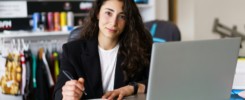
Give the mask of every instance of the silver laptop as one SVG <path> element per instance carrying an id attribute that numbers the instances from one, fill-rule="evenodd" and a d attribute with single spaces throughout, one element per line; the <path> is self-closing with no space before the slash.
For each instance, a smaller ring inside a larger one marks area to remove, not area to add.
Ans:
<path id="1" fill-rule="evenodd" d="M 161 43 L 155 43 L 153 44 L 151 60 L 150 68 L 150 72 L 148 85 L 147 100 L 229 100 L 230 96 L 230 92 L 232 88 L 232 84 L 236 67 L 237 59 L 240 46 L 240 38 L 230 38 L 228 39 L 202 40 L 196 41 L 177 42 Z"/>

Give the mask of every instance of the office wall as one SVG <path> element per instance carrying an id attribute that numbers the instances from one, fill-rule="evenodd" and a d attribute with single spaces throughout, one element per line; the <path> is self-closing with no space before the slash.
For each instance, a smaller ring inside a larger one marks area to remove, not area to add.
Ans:
<path id="1" fill-rule="evenodd" d="M 139 9 L 143 18 L 144 21 L 146 22 L 158 19 L 159 20 L 166 20 L 170 19 L 168 17 L 168 0 L 149 0 L 148 3 L 148 5 L 144 7 L 139 7 Z"/>
<path id="2" fill-rule="evenodd" d="M 156 7 L 156 11 L 155 9 L 156 13 L 156 19 L 163 20 L 168 20 L 169 19 L 168 12 L 168 0 L 156 0 L 156 5 L 155 3 Z"/>
<path id="3" fill-rule="evenodd" d="M 177 23 L 182 33 L 183 39 L 184 40 L 205 39 L 211 39 L 220 38 L 220 36 L 212 31 L 214 20 L 215 18 L 219 18 L 220 23 L 221 23 L 231 28 L 234 26 L 232 25 L 237 25 L 238 31 L 245 34 L 245 15 L 244 10 L 245 8 L 244 3 L 245 5 L 245 0 L 178 0 L 178 15 L 177 19 L 178 21 Z M 243 41 L 243 48 L 240 52 L 240 56 L 245 56 L 245 44 Z"/>
<path id="4" fill-rule="evenodd" d="M 183 41 L 188 40 L 193 40 L 194 38 L 195 25 L 194 24 L 195 20 L 194 9 L 194 1 L 196 0 L 178 0 L 177 5 L 177 24 L 181 32 L 181 36 Z"/>

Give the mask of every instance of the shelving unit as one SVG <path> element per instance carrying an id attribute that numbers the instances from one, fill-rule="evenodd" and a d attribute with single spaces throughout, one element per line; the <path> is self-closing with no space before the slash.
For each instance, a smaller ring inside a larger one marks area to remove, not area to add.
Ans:
<path id="1" fill-rule="evenodd" d="M 24 32 L 20 31 L 22 32 L 16 32 L 4 33 L 0 33 L 0 39 L 4 39 L 5 42 L 7 42 L 13 39 L 25 39 L 23 40 L 33 42 L 42 41 L 52 41 L 50 40 L 64 41 L 68 40 L 68 37 L 70 32 Z"/>
<path id="2" fill-rule="evenodd" d="M 0 33 L 0 38 L 21 38 L 32 37 L 36 37 L 51 36 L 68 36 L 69 34 L 69 32 L 61 32 L 63 31 L 58 32 L 54 31 L 56 32 L 16 32 L 4 33 Z"/>

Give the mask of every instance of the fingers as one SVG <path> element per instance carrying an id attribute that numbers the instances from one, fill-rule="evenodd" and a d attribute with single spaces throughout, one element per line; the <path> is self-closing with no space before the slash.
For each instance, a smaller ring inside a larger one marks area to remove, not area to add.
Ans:
<path id="1" fill-rule="evenodd" d="M 116 100 L 122 100 L 124 96 L 125 95 L 119 94 L 118 99 Z"/>
<path id="2" fill-rule="evenodd" d="M 62 88 L 62 93 L 63 97 L 77 97 L 77 98 L 81 96 L 83 94 L 81 93 L 82 91 L 74 85 L 64 85 Z"/>
<path id="3" fill-rule="evenodd" d="M 80 83 L 84 84 L 84 80 L 81 76 L 78 80 Z M 88 94 L 85 92 L 85 88 L 83 86 L 82 91 L 86 96 Z"/>
<path id="4" fill-rule="evenodd" d="M 120 95 L 124 95 L 123 94 L 117 91 L 113 91 L 115 92 L 112 92 L 110 96 L 107 98 L 110 100 L 112 100 Z"/>
<path id="5" fill-rule="evenodd" d="M 79 82 L 84 83 L 84 80 L 81 76 L 78 80 Z"/>
<path id="6" fill-rule="evenodd" d="M 125 95 L 123 94 L 126 94 L 122 92 L 124 91 L 117 90 L 113 90 L 115 91 L 110 91 L 105 93 L 102 98 L 103 99 L 107 99 L 112 100 L 117 97 L 119 98 L 116 100 L 122 100 Z"/>
<path id="7" fill-rule="evenodd" d="M 67 81 L 63 87 L 62 88 L 62 92 L 63 100 L 79 100 L 82 96 L 84 88 L 84 79 L 82 78 L 77 79 L 79 80 L 73 80 Z"/>
<path id="8" fill-rule="evenodd" d="M 79 100 L 79 98 L 73 97 L 63 97 L 63 99 L 61 100 Z"/>
<path id="9" fill-rule="evenodd" d="M 84 79 L 83 78 L 79 78 L 78 81 L 78 82 L 82 84 L 83 85 L 82 89 L 81 87 L 79 87 L 83 92 L 85 90 L 84 85 Z"/>
<path id="10" fill-rule="evenodd" d="M 102 97 L 102 99 L 106 99 L 111 95 L 112 91 L 108 91 L 110 92 L 106 92 Z"/>
<path id="11" fill-rule="evenodd" d="M 126 86 L 122 87 L 113 91 L 106 92 L 102 97 L 102 99 L 107 99 L 112 100 L 117 97 L 117 100 L 122 100 L 123 98 L 123 97 L 127 96 L 132 95 L 133 91 L 133 87 L 131 86 Z"/>
<path id="12" fill-rule="evenodd" d="M 80 90 L 84 90 L 84 83 L 81 82 L 76 80 L 70 80 L 72 81 L 68 81 L 64 84 L 67 86 L 70 86 L 71 89 L 76 88 Z"/>

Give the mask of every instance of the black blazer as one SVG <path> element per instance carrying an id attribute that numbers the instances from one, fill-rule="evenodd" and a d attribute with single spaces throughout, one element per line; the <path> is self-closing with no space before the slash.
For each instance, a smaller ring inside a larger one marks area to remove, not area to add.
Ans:
<path id="1" fill-rule="evenodd" d="M 101 73 L 100 61 L 99 57 L 98 48 L 98 40 L 96 39 L 92 39 L 90 40 L 78 40 L 70 42 L 67 43 L 63 45 L 63 50 L 61 64 L 60 72 L 63 70 L 69 71 L 72 75 L 74 78 L 78 79 L 79 77 L 83 77 L 85 81 L 85 91 L 87 92 L 87 96 L 83 95 L 82 99 L 99 98 L 103 97 L 103 91 Z M 128 84 L 128 82 L 137 82 L 145 84 L 147 87 L 147 82 L 149 69 L 147 66 L 142 72 L 138 73 L 137 73 L 135 77 L 126 82 L 124 81 L 124 77 L 122 67 L 121 69 L 121 64 L 124 58 L 118 54 L 117 59 L 115 75 L 114 89 L 115 89 L 119 88 Z M 62 98 L 62 87 L 65 83 L 65 82 L 69 80 L 63 73 L 60 73 L 58 77 L 57 83 L 56 83 L 54 91 L 54 95 L 55 100 L 61 100 Z"/>

